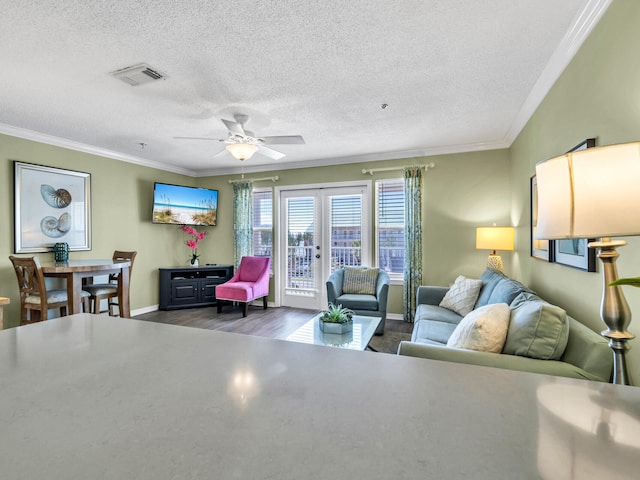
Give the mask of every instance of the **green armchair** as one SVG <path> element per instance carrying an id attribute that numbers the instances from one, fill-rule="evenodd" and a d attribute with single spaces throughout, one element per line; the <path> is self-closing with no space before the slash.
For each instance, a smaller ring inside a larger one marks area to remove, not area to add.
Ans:
<path id="1" fill-rule="evenodd" d="M 344 293 L 343 288 L 345 270 L 342 268 L 333 272 L 326 281 L 328 303 L 336 305 L 341 305 L 352 310 L 357 315 L 380 317 L 381 321 L 375 332 L 376 335 L 383 335 L 384 331 L 387 313 L 387 305 L 388 291 L 390 283 L 390 278 L 386 271 L 378 269 L 374 295 L 366 294 Z"/>

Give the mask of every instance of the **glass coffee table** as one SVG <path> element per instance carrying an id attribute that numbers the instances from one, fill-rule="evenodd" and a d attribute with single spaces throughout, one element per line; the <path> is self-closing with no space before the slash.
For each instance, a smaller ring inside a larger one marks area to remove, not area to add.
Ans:
<path id="1" fill-rule="evenodd" d="M 343 334 L 329 334 L 321 331 L 319 325 L 319 320 L 320 314 L 318 314 L 286 338 L 286 340 L 309 344 L 322 345 L 340 348 L 359 350 L 365 350 L 373 336 L 381 320 L 379 317 L 361 316 L 357 315 L 353 316 L 353 331 Z"/>

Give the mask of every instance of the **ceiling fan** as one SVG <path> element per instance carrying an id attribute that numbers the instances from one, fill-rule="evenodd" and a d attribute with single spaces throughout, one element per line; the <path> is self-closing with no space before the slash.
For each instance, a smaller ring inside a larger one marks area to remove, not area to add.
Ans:
<path id="1" fill-rule="evenodd" d="M 258 137 L 252 132 L 245 129 L 244 125 L 248 121 L 249 117 L 243 114 L 234 114 L 234 121 L 221 119 L 228 131 L 228 137 L 224 139 L 219 139 L 204 137 L 173 137 L 177 139 L 200 140 L 210 140 L 222 142 L 227 144 L 226 149 L 238 160 L 243 161 L 251 157 L 256 151 L 270 158 L 278 160 L 286 155 L 266 146 L 276 144 L 305 144 L 303 137 L 298 135 L 290 136 L 268 136 Z"/>

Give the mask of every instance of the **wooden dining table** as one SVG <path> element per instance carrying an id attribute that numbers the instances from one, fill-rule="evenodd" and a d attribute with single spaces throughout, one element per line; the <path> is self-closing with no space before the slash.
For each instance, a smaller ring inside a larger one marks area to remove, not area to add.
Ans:
<path id="1" fill-rule="evenodd" d="M 66 287 L 69 301 L 68 310 L 69 315 L 82 312 L 81 305 L 81 296 L 83 279 L 90 279 L 95 276 L 118 274 L 118 299 L 120 316 L 130 318 L 130 294 L 129 296 L 131 262 L 127 260 L 123 261 L 115 261 L 111 259 L 84 259 L 80 260 L 70 260 L 66 262 L 43 262 L 41 266 L 44 277 L 62 278 L 66 279 Z"/>

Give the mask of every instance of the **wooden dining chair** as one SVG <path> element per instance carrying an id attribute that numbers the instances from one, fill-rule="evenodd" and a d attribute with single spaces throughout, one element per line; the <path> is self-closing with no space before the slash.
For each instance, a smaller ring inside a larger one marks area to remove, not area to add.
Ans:
<path id="1" fill-rule="evenodd" d="M 114 308 L 118 306 L 118 316 L 120 315 L 120 311 L 118 303 L 118 273 L 109 275 L 108 283 L 83 285 L 83 291 L 89 292 L 93 313 L 98 314 L 108 311 L 100 311 L 100 305 L 102 300 L 107 300 L 109 316 L 116 316 Z M 129 252 L 115 250 L 112 258 L 115 261 L 130 261 L 131 265 L 129 269 L 129 278 L 131 278 L 131 274 L 137 251 Z"/>
<path id="2" fill-rule="evenodd" d="M 67 289 L 55 289 L 47 290 L 38 257 L 22 257 L 8 256 L 15 270 L 19 286 L 21 307 L 20 320 L 20 326 L 48 319 L 48 309 L 59 309 L 62 316 L 67 315 L 68 301 Z M 82 300 L 85 311 L 89 309 L 89 296 L 88 292 L 82 292 Z"/>

